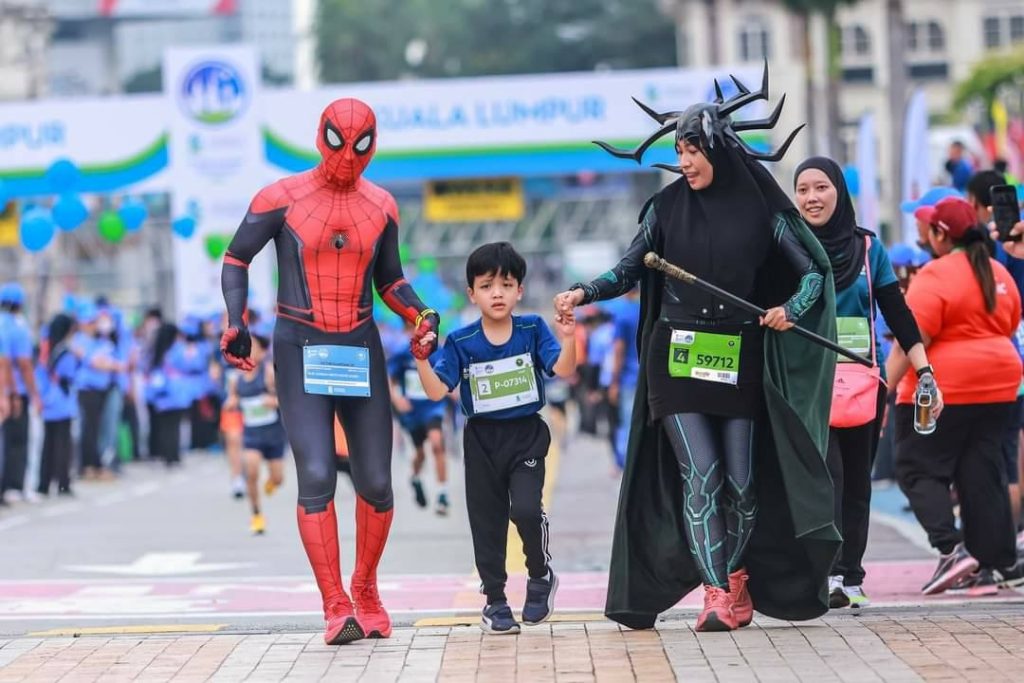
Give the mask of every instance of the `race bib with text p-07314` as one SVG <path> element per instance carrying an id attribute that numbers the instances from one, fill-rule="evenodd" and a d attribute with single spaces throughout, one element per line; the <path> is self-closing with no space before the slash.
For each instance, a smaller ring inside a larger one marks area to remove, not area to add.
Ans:
<path id="1" fill-rule="evenodd" d="M 537 379 L 531 355 L 528 353 L 493 361 L 469 364 L 469 378 L 474 412 L 478 414 L 487 413 L 534 403 L 540 400 Z"/>

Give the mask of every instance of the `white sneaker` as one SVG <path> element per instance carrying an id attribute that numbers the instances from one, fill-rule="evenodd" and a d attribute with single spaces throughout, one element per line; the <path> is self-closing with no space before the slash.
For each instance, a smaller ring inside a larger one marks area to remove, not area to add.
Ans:
<path id="1" fill-rule="evenodd" d="M 244 478 L 240 476 L 233 479 L 231 487 L 232 495 L 235 499 L 240 500 L 244 497 L 246 487 Z"/>
<path id="2" fill-rule="evenodd" d="M 22 502 L 24 499 L 22 492 L 17 490 L 12 489 L 4 492 L 3 494 L 4 500 L 8 503 L 15 503 Z"/>
<path id="3" fill-rule="evenodd" d="M 843 608 L 849 606 L 850 601 L 844 589 L 844 577 L 840 575 L 829 576 L 829 607 L 834 609 L 837 608 Z"/>
<path id="4" fill-rule="evenodd" d="M 862 586 L 845 586 L 844 591 L 849 601 L 850 608 L 861 608 L 869 606 L 871 604 L 869 599 L 864 592 Z"/>

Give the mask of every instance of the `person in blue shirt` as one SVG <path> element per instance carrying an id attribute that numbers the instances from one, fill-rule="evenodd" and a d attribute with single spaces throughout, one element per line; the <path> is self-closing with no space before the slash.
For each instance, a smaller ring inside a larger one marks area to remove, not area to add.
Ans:
<path id="1" fill-rule="evenodd" d="M 545 401 L 542 373 L 567 378 L 575 371 L 575 317 L 563 313 L 556 319 L 557 340 L 541 317 L 534 315 L 514 316 L 514 309 L 522 297 L 527 264 L 508 242 L 485 244 L 470 254 L 466 267 L 469 300 L 480 309 L 480 319 L 449 334 L 439 359 L 433 365 L 414 350 L 416 366 L 428 399 L 439 400 L 459 386 L 460 404 L 468 419 L 464 432 L 466 497 L 476 564 L 487 603 L 482 614 L 481 628 L 491 634 L 517 633 L 520 629 L 505 598 L 507 533 L 510 518 L 521 536 L 529 576 L 522 618 L 526 624 L 539 624 L 551 615 L 558 580 L 550 566 L 548 521 L 542 503 L 546 456 L 552 439 L 548 428 L 538 414 Z M 425 336 L 421 343 L 428 345 L 432 340 Z"/>
<path id="2" fill-rule="evenodd" d="M 181 464 L 181 445 L 180 430 L 182 418 L 193 403 L 193 392 L 185 378 L 187 366 L 185 359 L 184 344 L 180 341 L 178 328 L 170 323 L 163 323 L 157 331 L 151 363 L 146 376 L 145 399 L 154 407 L 154 420 L 152 425 L 155 456 L 163 460 L 168 467 Z"/>
<path id="3" fill-rule="evenodd" d="M 885 376 L 879 362 L 877 330 L 873 323 L 878 308 L 920 377 L 932 374 L 920 331 L 904 297 L 886 249 L 874 234 L 857 226 L 854 208 L 841 168 L 835 161 L 824 157 L 811 157 L 798 166 L 794 181 L 797 208 L 827 252 L 833 270 L 838 337 L 840 344 L 872 360 L 880 370 L 873 415 L 860 424 L 837 419 L 843 406 L 842 395 L 834 392 L 828 444 L 827 461 L 834 486 L 835 521 L 843 537 L 841 551 L 834 564 L 830 579 L 830 607 L 864 607 L 870 603 L 862 587 L 865 574 L 862 562 L 866 549 L 870 515 L 871 473 L 885 412 Z M 836 372 L 837 387 L 844 380 L 844 363 L 842 358 Z"/>
<path id="4" fill-rule="evenodd" d="M 421 383 L 411 351 L 406 347 L 392 354 L 388 361 L 388 373 L 390 378 L 392 404 L 398 416 L 399 423 L 411 438 L 414 448 L 411 483 L 417 505 L 424 509 L 428 503 L 421 477 L 426 458 L 425 445 L 429 442 L 434 461 L 438 490 L 435 512 L 441 516 L 448 515 L 449 508 L 445 444 L 442 429 L 447 407 L 446 399 L 434 401 L 428 399 Z M 412 324 L 406 324 L 406 331 L 411 335 L 414 331 Z M 439 351 L 434 353 L 434 358 L 440 357 Z"/>
<path id="5" fill-rule="evenodd" d="M 617 471 L 620 472 L 624 469 L 631 418 L 639 376 L 639 365 L 636 346 L 640 315 L 639 288 L 634 288 L 627 296 L 622 307 L 618 310 L 614 319 L 613 364 L 612 376 L 608 391 L 609 403 L 619 411 L 613 443 L 613 452 Z"/>
<path id="6" fill-rule="evenodd" d="M 957 140 L 951 143 L 948 156 L 945 167 L 950 176 L 952 186 L 962 192 L 966 190 L 969 180 L 974 172 L 974 168 L 965 156 L 965 146 L 961 141 Z"/>
<path id="7" fill-rule="evenodd" d="M 109 479 L 114 475 L 102 465 L 101 458 L 101 436 L 102 421 L 109 393 L 116 385 L 116 374 L 122 367 L 116 356 L 116 350 L 105 321 L 101 330 L 101 320 L 107 320 L 93 302 L 85 302 L 77 310 L 79 330 L 72 340 L 72 348 L 81 361 L 76 379 L 81 422 L 80 445 L 81 455 L 79 465 L 83 479 Z"/>
<path id="8" fill-rule="evenodd" d="M 202 321 L 196 315 L 188 315 L 181 323 L 180 332 L 184 337 L 183 354 L 185 378 L 192 392 L 193 398 L 189 415 L 191 427 L 190 436 L 190 448 L 195 449 L 207 449 L 217 442 L 219 425 L 212 395 L 216 389 L 212 382 L 211 367 L 213 360 L 213 347 L 208 339 L 204 337 Z"/>
<path id="9" fill-rule="evenodd" d="M 243 443 L 247 489 L 252 511 L 250 530 L 254 535 L 261 535 L 265 532 L 266 524 L 260 508 L 259 487 L 261 463 L 266 462 L 269 476 L 264 486 L 264 492 L 270 497 L 282 483 L 284 475 L 283 460 L 286 448 L 287 436 L 280 416 L 274 368 L 268 354 L 273 334 L 273 323 L 256 325 L 250 328 L 252 342 L 251 357 L 255 367 L 251 370 L 241 370 L 232 374 L 228 381 L 228 395 L 226 405 L 229 409 L 241 411 L 243 424 Z"/>
<path id="10" fill-rule="evenodd" d="M 75 389 L 75 381 L 80 361 L 70 347 L 75 325 L 74 319 L 65 314 L 57 314 L 46 328 L 46 349 L 37 368 L 37 384 L 40 389 L 42 405 L 41 416 L 44 422 L 44 434 L 37 491 L 40 495 L 49 496 L 52 482 L 56 479 L 58 496 L 72 496 L 70 482 L 71 456 L 73 451 L 72 422 L 78 415 L 78 407 Z"/>
<path id="11" fill-rule="evenodd" d="M 23 498 L 28 455 L 29 427 L 29 409 L 30 405 L 38 411 L 40 403 L 34 375 L 32 334 L 21 313 L 25 300 L 24 290 L 19 283 L 9 283 L 0 288 L 0 332 L 5 337 L 13 375 L 13 391 L 10 395 L 10 413 L 3 425 L 4 456 L 0 486 L 0 498 Z"/>
<path id="12" fill-rule="evenodd" d="M 11 378 L 11 366 L 6 337 L 1 329 L 0 331 L 0 424 L 7 419 L 10 408 L 10 392 L 14 382 Z M 3 456 L 3 449 L 0 445 L 0 470 L 2 470 Z"/>

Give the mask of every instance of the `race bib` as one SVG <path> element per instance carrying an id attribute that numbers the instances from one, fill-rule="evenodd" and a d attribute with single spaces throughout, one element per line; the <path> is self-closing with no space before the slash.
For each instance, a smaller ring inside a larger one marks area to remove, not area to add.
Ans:
<path id="1" fill-rule="evenodd" d="M 412 400 L 429 400 L 417 369 L 409 369 L 405 371 L 404 382 L 405 398 Z"/>
<path id="2" fill-rule="evenodd" d="M 670 342 L 668 364 L 669 376 L 676 378 L 686 378 L 733 385 L 737 385 L 740 368 L 741 336 L 728 335 L 673 329 Z"/>
<path id="3" fill-rule="evenodd" d="M 243 425 L 249 427 L 260 427 L 275 424 L 278 420 L 278 415 L 277 410 L 270 407 L 265 404 L 265 396 L 259 396 L 249 397 L 240 399 L 239 404 L 243 418 Z"/>
<path id="4" fill-rule="evenodd" d="M 535 371 L 531 354 L 527 353 L 516 356 L 484 363 L 474 363 L 469 366 L 469 379 L 474 413 L 479 414 L 488 413 L 538 402 L 540 398 Z"/>
<path id="5" fill-rule="evenodd" d="M 332 396 L 367 397 L 371 396 L 369 352 L 367 348 L 335 345 L 304 346 L 303 353 L 303 376 L 305 393 Z"/>
<path id="6" fill-rule="evenodd" d="M 837 317 L 837 338 L 838 344 L 862 356 L 869 356 L 871 351 L 870 326 L 868 319 L 861 317 Z M 837 356 L 837 362 L 854 362 L 847 358 L 841 356 Z"/>

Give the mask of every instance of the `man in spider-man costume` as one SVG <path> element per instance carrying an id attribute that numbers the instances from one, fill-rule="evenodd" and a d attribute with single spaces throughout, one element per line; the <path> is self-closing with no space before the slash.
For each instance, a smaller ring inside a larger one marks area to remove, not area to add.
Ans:
<path id="1" fill-rule="evenodd" d="M 399 259 L 397 207 L 391 194 L 361 177 L 376 148 L 375 113 L 360 100 L 342 99 L 329 104 L 321 116 L 316 143 L 323 159 L 314 169 L 270 184 L 255 196 L 224 257 L 222 287 L 230 322 L 220 344 L 227 361 L 244 370 L 252 367 L 246 319 L 249 262 L 272 238 L 275 243 L 279 274 L 274 354 L 280 408 L 295 458 L 299 491 L 297 512 L 300 535 L 323 599 L 327 644 L 340 644 L 365 637 L 389 637 L 392 624 L 379 599 L 376 572 L 392 521 L 393 503 L 391 480 L 392 423 L 388 379 L 380 338 L 372 316 L 372 286 L 391 309 L 416 326 L 411 349 L 419 355 L 431 352 L 430 346 L 419 347 L 420 338 L 439 327 L 439 316 L 420 301 L 404 277 Z M 337 397 L 305 393 L 302 352 L 308 344 L 367 348 L 370 366 L 370 398 Z M 351 581 L 352 601 L 346 593 L 341 578 L 334 496 L 336 485 L 334 430 L 335 413 L 347 434 L 352 479 L 356 492 L 356 565 Z"/>

